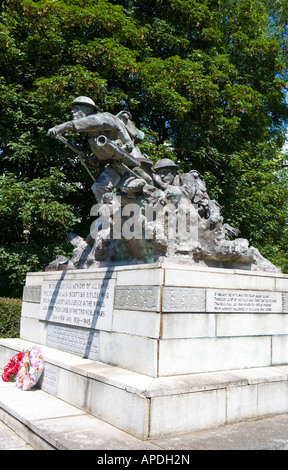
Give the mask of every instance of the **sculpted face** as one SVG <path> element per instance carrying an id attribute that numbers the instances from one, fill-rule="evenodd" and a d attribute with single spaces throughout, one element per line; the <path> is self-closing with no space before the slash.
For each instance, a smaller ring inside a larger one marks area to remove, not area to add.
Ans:
<path id="1" fill-rule="evenodd" d="M 157 171 L 157 173 L 160 177 L 163 183 L 168 184 L 172 184 L 177 173 L 177 169 L 171 168 L 171 167 L 169 168 L 162 168 Z"/>
<path id="2" fill-rule="evenodd" d="M 85 117 L 93 113 L 94 112 L 92 107 L 82 104 L 75 104 L 72 109 L 71 111 L 72 115 L 72 120 L 77 120 Z"/>

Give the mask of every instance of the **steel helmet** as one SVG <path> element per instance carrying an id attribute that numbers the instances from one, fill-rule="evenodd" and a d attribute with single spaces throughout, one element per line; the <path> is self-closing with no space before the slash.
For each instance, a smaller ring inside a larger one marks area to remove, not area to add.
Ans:
<path id="1" fill-rule="evenodd" d="M 97 110 L 97 107 L 93 100 L 91 98 L 83 96 L 80 96 L 75 99 L 74 100 L 73 102 L 69 104 L 70 109 L 72 109 L 74 105 L 78 105 L 81 104 L 92 107 L 95 110 Z"/>
<path id="2" fill-rule="evenodd" d="M 154 167 L 154 171 L 155 169 L 156 171 L 163 168 L 173 168 L 177 169 L 178 167 L 178 166 L 175 162 L 170 159 L 166 158 L 162 158 L 164 159 L 157 161 Z"/>

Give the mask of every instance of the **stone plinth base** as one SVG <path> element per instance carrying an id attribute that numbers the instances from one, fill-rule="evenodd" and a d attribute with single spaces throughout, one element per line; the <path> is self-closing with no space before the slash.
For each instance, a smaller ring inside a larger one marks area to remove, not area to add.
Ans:
<path id="1" fill-rule="evenodd" d="M 0 339 L 0 368 L 4 366 L 14 353 L 37 344 L 43 348 L 45 363 L 44 374 L 39 385 L 45 391 L 133 435 L 144 439 L 173 434 L 179 434 L 288 412 L 288 275 L 245 271 L 154 264 L 150 265 L 59 272 L 29 273 L 24 287 L 21 321 L 21 339 Z"/>
<path id="2" fill-rule="evenodd" d="M 58 272 L 28 273 L 24 290 L 21 323 L 21 338 L 30 341 L 152 377 L 160 377 L 258 367 L 264 367 L 288 363 L 288 275 L 234 270 L 153 264 L 149 265 Z"/>

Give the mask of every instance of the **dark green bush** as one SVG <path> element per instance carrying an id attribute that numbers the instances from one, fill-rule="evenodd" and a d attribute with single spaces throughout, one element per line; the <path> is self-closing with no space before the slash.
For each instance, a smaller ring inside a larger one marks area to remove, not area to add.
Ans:
<path id="1" fill-rule="evenodd" d="M 11 338 L 20 336 L 20 325 L 21 309 L 22 301 L 21 299 L 5 298 L 0 298 L 0 338 Z"/>

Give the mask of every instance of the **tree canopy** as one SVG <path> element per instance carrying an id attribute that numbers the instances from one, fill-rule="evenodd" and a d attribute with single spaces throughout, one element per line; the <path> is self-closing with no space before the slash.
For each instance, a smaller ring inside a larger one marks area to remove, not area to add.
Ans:
<path id="1" fill-rule="evenodd" d="M 90 177 L 72 153 L 47 135 L 47 129 L 69 118 L 68 104 L 78 95 L 90 96 L 101 110 L 116 113 L 124 109 L 131 111 L 134 122 L 147 134 L 141 149 L 155 160 L 169 152 L 163 143 L 170 141 L 175 149 L 171 157 L 179 160 L 181 171 L 198 170 L 204 179 L 210 196 L 220 202 L 225 220 L 240 229 L 242 238 L 246 238 L 273 262 L 288 271 L 287 250 L 287 211 L 288 189 L 284 154 L 281 153 L 288 121 L 288 108 L 285 99 L 287 72 L 288 7 L 286 0 L 144 0 L 84 0 L 3 0 L 0 6 L 0 217 L 0 294 L 20 293 L 26 270 L 42 270 L 57 254 L 65 254 L 71 250 L 64 234 L 70 230 L 84 236 L 88 234 L 90 206 L 94 204 Z M 84 149 L 88 142 L 78 135 L 76 140 Z"/>

